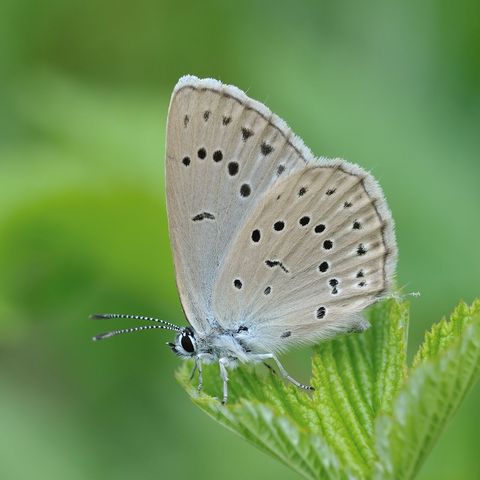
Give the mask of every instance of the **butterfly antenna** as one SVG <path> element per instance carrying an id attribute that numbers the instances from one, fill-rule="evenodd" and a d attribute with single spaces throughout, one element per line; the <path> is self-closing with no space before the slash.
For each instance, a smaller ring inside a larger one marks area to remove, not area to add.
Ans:
<path id="1" fill-rule="evenodd" d="M 103 333 L 93 337 L 94 341 L 102 340 L 117 335 L 127 333 L 132 333 L 145 330 L 160 329 L 169 330 L 177 332 L 182 331 L 181 327 L 157 318 L 138 315 L 108 313 L 106 314 L 94 314 L 89 317 L 95 319 L 129 319 L 150 321 L 156 323 L 156 325 L 150 325 L 121 329 Z"/>
<path id="2" fill-rule="evenodd" d="M 161 325 L 144 325 L 146 326 L 141 326 L 123 329 L 116 330 L 102 333 L 91 338 L 95 341 L 101 340 L 115 336 L 121 334 L 138 332 L 139 331 L 155 329 L 164 329 L 168 330 L 179 331 L 178 327 L 173 328 L 169 326 Z"/>
<path id="3" fill-rule="evenodd" d="M 167 326 L 172 327 L 171 329 L 175 329 L 176 331 L 180 331 L 181 327 L 157 318 L 144 316 L 140 315 L 118 314 L 114 313 L 107 313 L 105 314 L 94 314 L 89 317 L 92 319 L 127 319 L 142 320 L 160 323 Z"/>

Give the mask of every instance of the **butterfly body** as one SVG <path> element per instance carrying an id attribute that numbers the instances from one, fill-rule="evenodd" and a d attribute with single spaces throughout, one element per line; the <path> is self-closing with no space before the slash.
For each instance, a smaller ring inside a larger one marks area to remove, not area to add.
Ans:
<path id="1" fill-rule="evenodd" d="M 224 385 L 224 401 L 227 397 L 228 370 L 241 363 L 274 361 L 283 376 L 299 387 L 309 389 L 290 377 L 277 358 L 277 354 L 295 345 L 315 343 L 341 333 L 363 330 L 368 326 L 360 314 L 366 307 L 387 295 L 393 282 L 397 252 L 392 218 L 381 189 L 370 173 L 342 159 L 316 158 L 283 121 L 262 104 L 250 98 L 238 88 L 213 80 L 187 76 L 180 79 L 173 92 L 168 114 L 166 156 L 166 187 L 170 237 L 176 270 L 177 287 L 189 327 L 167 326 L 178 332 L 174 343 L 169 344 L 177 355 L 194 359 L 201 380 L 201 363 L 218 362 Z"/>
<path id="2" fill-rule="evenodd" d="M 169 344 L 174 352 L 181 357 L 192 358 L 200 356 L 202 359 L 202 363 L 212 363 L 222 358 L 228 359 L 231 366 L 236 365 L 240 362 L 249 362 L 251 359 L 252 350 L 243 342 L 241 333 L 230 331 L 213 330 L 207 334 L 200 334 L 194 331 L 191 327 L 187 327 L 186 332 L 182 331 L 177 335 L 175 343 Z M 188 344 L 184 345 L 186 343 L 184 339 L 187 334 L 193 347 Z"/>

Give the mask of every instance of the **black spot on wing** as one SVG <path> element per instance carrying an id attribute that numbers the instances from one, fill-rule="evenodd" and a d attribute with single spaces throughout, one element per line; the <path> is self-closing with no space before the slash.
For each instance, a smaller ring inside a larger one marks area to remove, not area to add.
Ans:
<path id="1" fill-rule="evenodd" d="M 265 263 L 268 267 L 272 268 L 276 267 L 280 267 L 285 273 L 289 273 L 289 271 L 284 265 L 281 261 L 275 260 L 266 260 Z"/>
<path id="2" fill-rule="evenodd" d="M 319 266 L 318 268 L 321 273 L 325 273 L 329 268 L 329 263 L 325 261 L 323 261 Z"/>
<path id="3" fill-rule="evenodd" d="M 302 226 L 307 226 L 310 221 L 310 217 L 306 216 L 304 216 L 299 219 L 299 224 Z"/>
<path id="4" fill-rule="evenodd" d="M 229 162 L 227 167 L 230 176 L 234 176 L 238 173 L 239 169 L 239 164 L 236 162 Z"/>
<path id="5" fill-rule="evenodd" d="M 249 184 L 242 184 L 240 188 L 240 195 L 243 197 L 248 197 L 251 193 L 251 188 Z"/>
<path id="6" fill-rule="evenodd" d="M 219 162 L 223 159 L 223 154 L 221 150 L 218 150 L 214 152 L 212 157 L 214 161 L 218 163 Z"/>
<path id="7" fill-rule="evenodd" d="M 265 156 L 269 155 L 273 150 L 273 147 L 264 141 L 261 145 L 260 147 L 261 151 L 261 153 Z"/>
<path id="8" fill-rule="evenodd" d="M 333 242 L 330 240 L 325 240 L 323 243 L 323 248 L 327 250 L 329 250 L 333 248 Z"/>
<path id="9" fill-rule="evenodd" d="M 275 231 L 281 231 L 283 230 L 285 226 L 285 222 L 283 221 L 278 221 L 274 223 L 273 227 Z"/>
<path id="10" fill-rule="evenodd" d="M 245 127 L 242 127 L 241 132 L 242 130 L 242 137 L 243 141 L 245 141 L 252 136 L 253 136 L 253 131 Z"/>
<path id="11" fill-rule="evenodd" d="M 215 220 L 215 216 L 212 214 L 208 212 L 202 212 L 192 217 L 192 221 L 196 222 L 197 221 L 201 221 L 207 219 L 211 220 Z"/>
<path id="12" fill-rule="evenodd" d="M 361 242 L 358 246 L 357 251 L 356 250 L 357 255 L 362 256 L 366 254 L 367 252 L 366 248 L 365 247 Z"/>

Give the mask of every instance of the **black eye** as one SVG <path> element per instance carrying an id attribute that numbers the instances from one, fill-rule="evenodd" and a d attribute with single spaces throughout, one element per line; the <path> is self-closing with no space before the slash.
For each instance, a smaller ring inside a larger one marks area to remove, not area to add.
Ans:
<path id="1" fill-rule="evenodd" d="M 189 335 L 188 334 L 186 335 L 182 335 L 181 341 L 181 345 L 184 350 L 189 353 L 193 353 L 195 350 L 194 346 Z"/>

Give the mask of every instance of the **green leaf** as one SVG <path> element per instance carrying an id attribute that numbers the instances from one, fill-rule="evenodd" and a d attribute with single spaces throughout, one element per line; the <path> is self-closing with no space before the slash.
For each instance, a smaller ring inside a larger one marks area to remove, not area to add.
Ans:
<path id="1" fill-rule="evenodd" d="M 363 334 L 347 335 L 316 346 L 313 361 L 313 377 L 312 384 L 316 388 L 310 408 L 318 410 L 317 415 L 321 433 L 344 464 L 356 465 L 357 474 L 367 472 L 375 457 L 372 440 L 374 419 L 379 412 L 391 408 L 392 399 L 402 382 L 406 371 L 406 336 L 408 321 L 407 305 L 391 301 L 374 306 L 369 313 L 369 318 L 373 326 Z"/>
<path id="2" fill-rule="evenodd" d="M 376 438 L 379 460 L 376 469 L 377 478 L 390 478 L 401 479 L 414 477 L 442 431 L 457 409 L 467 393 L 480 376 L 480 302 L 476 301 L 470 308 L 462 302 L 452 315 L 449 321 L 443 320 L 437 324 L 426 334 L 424 342 L 415 357 L 408 381 L 395 400 L 393 415 L 382 415 L 377 421 L 377 433 Z"/>
<path id="3" fill-rule="evenodd" d="M 447 349 L 460 341 L 460 339 L 464 334 L 467 327 L 475 323 L 475 317 L 480 316 L 480 300 L 476 300 L 471 307 L 463 302 L 459 304 L 452 314 L 449 321 L 444 319 L 432 327 L 430 331 L 426 333 L 425 338 L 416 355 L 413 362 L 414 368 L 429 359 L 434 359 Z"/>
<path id="4" fill-rule="evenodd" d="M 364 333 L 346 335 L 315 346 L 312 361 L 312 384 L 316 391 L 309 395 L 284 382 L 279 376 L 246 365 L 231 372 L 229 405 L 223 406 L 216 397 L 223 392 L 217 365 L 204 368 L 205 390 L 199 393 L 194 383 L 189 380 L 189 364 L 185 364 L 177 371 L 177 377 L 195 403 L 210 416 L 260 449 L 276 458 L 307 479 L 330 479 L 413 478 L 444 426 L 480 374 L 480 301 L 469 307 L 461 303 L 448 322 L 444 321 L 433 327 L 415 358 L 413 370 L 409 376 L 406 361 L 406 342 L 408 326 L 408 304 L 391 300 L 373 306 L 367 313 L 372 327 Z"/>
<path id="5" fill-rule="evenodd" d="M 306 478 L 315 480 L 320 475 L 324 478 L 353 478 L 352 474 L 344 468 L 321 436 L 317 435 L 301 424 L 308 423 L 308 418 L 302 417 L 307 413 L 302 405 L 310 400 L 306 394 L 284 384 L 277 376 L 271 375 L 267 380 L 249 367 L 236 370 L 231 376 L 229 404 L 225 406 L 216 398 L 197 391 L 196 387 L 189 382 L 189 365 L 185 364 L 177 371 L 177 378 L 184 386 L 194 402 L 210 416 L 260 449 L 276 458 Z M 218 369 L 214 367 L 204 368 L 208 375 L 204 374 L 207 391 L 221 392 L 221 384 Z"/>

